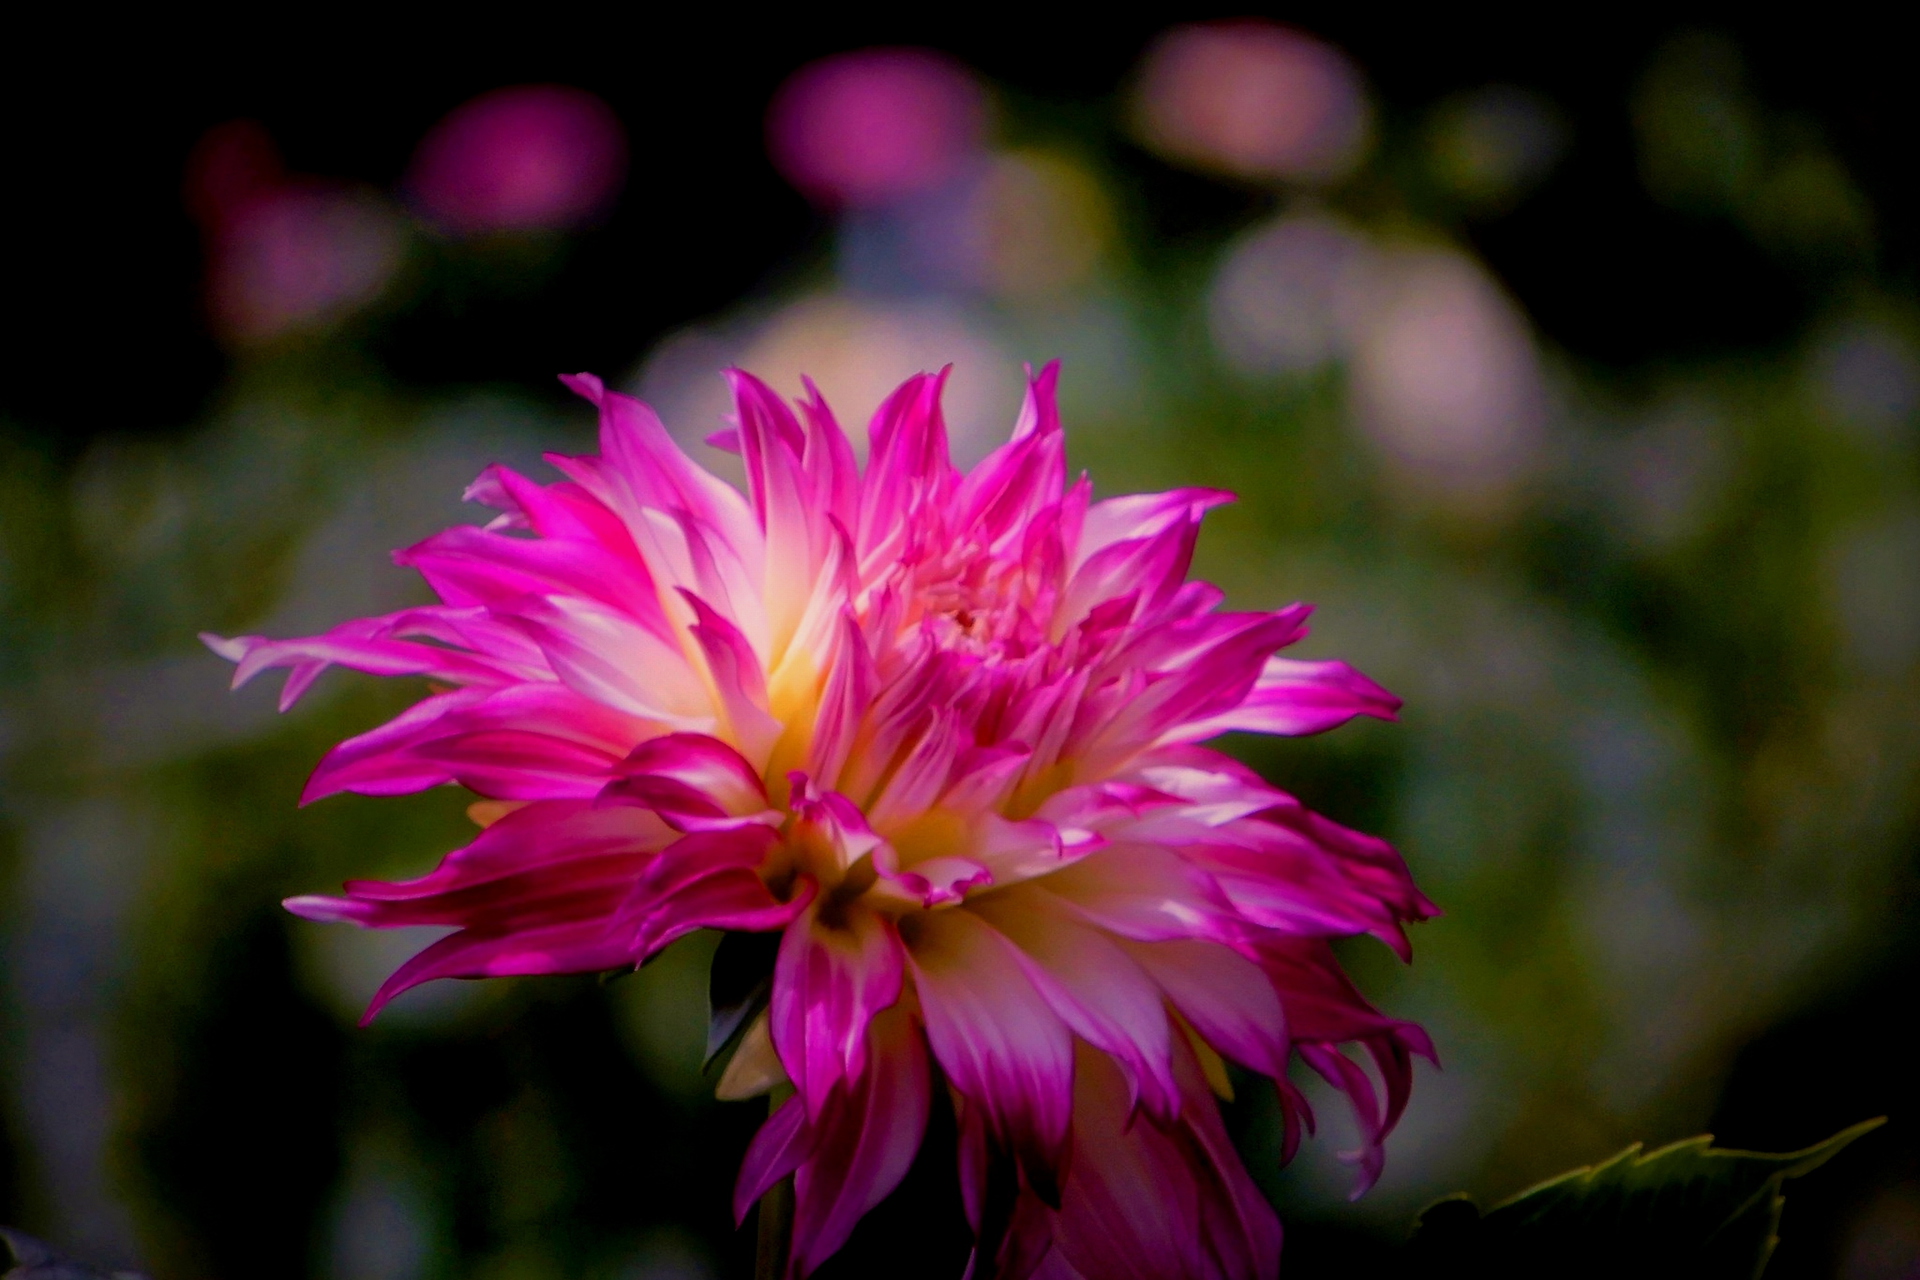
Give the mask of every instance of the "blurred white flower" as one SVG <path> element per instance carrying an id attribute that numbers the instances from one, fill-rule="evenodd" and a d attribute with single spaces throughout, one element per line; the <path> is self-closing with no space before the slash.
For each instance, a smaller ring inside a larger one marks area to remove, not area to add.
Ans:
<path id="1" fill-rule="evenodd" d="M 1353 409 L 1357 428 L 1394 472 L 1421 495 L 1468 504 L 1496 497 L 1529 475 L 1537 460 L 1545 425 L 1545 393 L 1532 337 L 1523 316 L 1480 267 L 1454 252 L 1404 249 L 1381 257 L 1358 289 L 1342 297 L 1353 348 Z"/>
<path id="2" fill-rule="evenodd" d="M 1373 255 L 1371 247 L 1355 229 L 1330 215 L 1312 213 L 1287 217 L 1248 232 L 1230 247 L 1217 269 L 1207 298 L 1210 329 L 1221 356 L 1232 367 L 1245 374 L 1303 373 L 1318 368 L 1341 355 L 1341 290 L 1353 287 L 1355 270 Z"/>
<path id="3" fill-rule="evenodd" d="M 1174 161 L 1246 179 L 1328 183 L 1345 176 L 1362 160 L 1371 137 L 1372 113 L 1359 72 L 1339 50 L 1304 32 L 1259 19 L 1179 26 L 1164 33 L 1145 54 L 1132 103 L 1133 127 L 1145 145 Z"/>
<path id="4" fill-rule="evenodd" d="M 813 380 L 849 434 L 857 452 L 865 452 L 867 420 L 886 396 L 910 374 L 954 365 L 945 400 L 946 421 L 956 461 L 965 465 L 985 455 L 1010 432 L 1024 391 L 1018 365 L 987 328 L 945 301 L 872 299 L 827 293 L 805 296 L 785 306 L 763 322 L 734 329 L 692 329 L 673 336 L 658 346 L 641 371 L 638 394 L 658 410 L 667 427 L 686 445 L 701 441 L 721 429 L 732 406 L 721 371 L 730 364 L 751 369 L 785 396 L 800 396 L 803 374 Z M 699 456 L 710 462 L 716 453 L 708 449 Z"/>

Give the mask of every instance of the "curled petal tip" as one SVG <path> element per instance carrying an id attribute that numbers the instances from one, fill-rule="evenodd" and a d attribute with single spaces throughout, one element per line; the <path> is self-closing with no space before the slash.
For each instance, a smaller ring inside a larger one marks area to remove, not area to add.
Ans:
<path id="1" fill-rule="evenodd" d="M 283 899 L 281 904 L 285 910 L 301 918 L 321 922 L 342 922 L 359 923 L 350 902 L 344 899 L 323 895 L 297 895 Z"/>
<path id="2" fill-rule="evenodd" d="M 569 389 L 597 406 L 601 404 L 605 395 L 604 383 L 598 376 L 588 372 L 559 375 L 559 381 Z"/>
<path id="3" fill-rule="evenodd" d="M 198 638 L 210 650 L 217 655 L 229 661 L 238 662 L 244 657 L 250 646 L 246 637 L 227 638 L 211 632 L 203 631 L 198 633 Z"/>

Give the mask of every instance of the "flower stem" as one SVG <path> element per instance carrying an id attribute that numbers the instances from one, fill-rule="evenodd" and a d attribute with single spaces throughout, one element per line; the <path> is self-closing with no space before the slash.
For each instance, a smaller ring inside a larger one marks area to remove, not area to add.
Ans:
<path id="1" fill-rule="evenodd" d="M 786 1280 L 795 1200 L 793 1177 L 789 1175 L 767 1191 L 760 1200 L 758 1208 L 758 1235 L 755 1280 Z"/>
<path id="2" fill-rule="evenodd" d="M 758 1203 L 755 1280 L 787 1280 L 795 1205 L 794 1178 L 789 1174 L 767 1191 Z M 776 1112 L 793 1092 L 790 1085 L 774 1088 L 769 1097 L 769 1114 Z"/>

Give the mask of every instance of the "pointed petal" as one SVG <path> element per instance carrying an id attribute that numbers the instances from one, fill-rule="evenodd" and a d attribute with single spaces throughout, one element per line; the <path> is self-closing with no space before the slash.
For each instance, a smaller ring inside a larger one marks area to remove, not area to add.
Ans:
<path id="1" fill-rule="evenodd" d="M 1182 725 L 1166 737 L 1168 741 L 1199 741 L 1223 732 L 1238 731 L 1292 736 L 1319 733 L 1336 727 L 1361 714 L 1384 720 L 1394 720 L 1403 702 L 1344 661 L 1300 661 L 1276 656 L 1269 658 L 1255 686 L 1239 706 L 1211 718 Z"/>
<path id="2" fill-rule="evenodd" d="M 733 1207 L 736 1224 L 744 1223 L 746 1216 L 766 1192 L 796 1169 L 817 1143 L 818 1131 L 807 1123 L 805 1109 L 796 1096 L 774 1111 L 757 1132 L 747 1151 L 735 1184 Z"/>
<path id="3" fill-rule="evenodd" d="M 908 1172 L 924 1136 L 930 1112 L 930 1080 L 924 1037 L 910 1015 L 897 1006 L 874 1017 L 868 1032 L 867 1069 L 843 1091 L 819 1122 L 820 1140 L 795 1173 L 796 1211 L 792 1253 L 795 1272 L 805 1277 L 845 1244 L 856 1223 L 896 1188 Z"/>
<path id="4" fill-rule="evenodd" d="M 1023 973 L 1017 949 L 965 907 L 921 916 L 908 943 L 909 959 L 933 1052 L 955 1088 L 979 1109 L 994 1140 L 1013 1151 L 1028 1181 L 1046 1200 L 1057 1200 L 1057 1171 L 1063 1158 L 1071 1103 L 1072 1053 L 1069 1031 Z"/>
<path id="5" fill-rule="evenodd" d="M 954 482 L 940 402 L 946 371 L 936 376 L 920 374 L 908 379 L 878 409 L 871 424 L 868 470 L 863 482 L 860 518 L 855 531 L 863 565 L 875 550 L 907 525 L 911 511 L 942 506 Z"/>
<path id="6" fill-rule="evenodd" d="M 868 1026 L 876 1014 L 899 999 L 904 969 L 902 947 L 892 921 L 858 902 L 823 912 L 823 900 L 818 899 L 785 930 L 776 964 L 771 1006 L 773 1042 L 812 1119 L 818 1119 L 832 1089 L 864 1071 Z"/>
<path id="7" fill-rule="evenodd" d="M 1150 1110 L 1164 1120 L 1170 1118 L 1179 1105 L 1170 1066 L 1169 1022 L 1159 986 L 1106 933 L 1078 921 L 1050 895 L 1019 889 L 982 896 L 971 908 L 1019 948 L 1024 970 L 1055 1012 L 1077 1036 L 1112 1056 L 1128 1075 L 1131 1097 L 1143 1096 Z"/>
<path id="8" fill-rule="evenodd" d="M 517 604 L 511 619 L 538 647 L 559 679 L 578 693 L 627 714 L 694 731 L 704 731 L 713 725 L 713 701 L 678 647 L 635 622 L 629 615 L 593 602 L 569 597 L 526 598 Z"/>
<path id="9" fill-rule="evenodd" d="M 693 593 L 681 591 L 693 609 L 698 623 L 690 630 L 701 650 L 714 691 L 714 704 L 721 717 L 722 729 L 756 773 L 763 768 L 783 728 L 768 712 L 764 673 L 752 646 L 738 628 Z"/>
<path id="10" fill-rule="evenodd" d="M 1199 939 L 1145 943 L 1124 941 L 1120 945 L 1165 994 L 1167 999 L 1213 1048 L 1253 1070 L 1277 1079 L 1285 1077 L 1290 1045 L 1281 1000 L 1258 966 L 1224 945 Z"/>
<path id="11" fill-rule="evenodd" d="M 758 561 L 759 534 L 745 500 L 736 489 L 697 465 L 683 453 L 650 408 L 634 398 L 606 390 L 602 381 L 588 373 L 561 378 L 564 383 L 599 408 L 601 418 L 602 480 L 610 486 L 611 505 L 631 527 L 642 508 L 685 512 L 725 538 L 750 561 Z"/>

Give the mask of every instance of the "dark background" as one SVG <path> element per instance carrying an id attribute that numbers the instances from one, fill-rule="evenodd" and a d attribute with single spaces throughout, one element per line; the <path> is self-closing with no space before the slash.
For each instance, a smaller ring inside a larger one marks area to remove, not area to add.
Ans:
<path id="1" fill-rule="evenodd" d="M 634 141 L 632 186 L 611 222 L 574 245 L 560 274 L 534 298 L 442 300 L 380 340 L 394 373 L 424 382 L 507 380 L 547 393 L 552 369 L 621 365 L 663 332 L 716 309 L 788 265 L 823 235 L 819 220 L 765 160 L 759 125 L 772 90 L 798 66 L 827 53 L 874 44 L 921 44 L 953 52 L 1020 96 L 1088 111 L 1111 99 L 1148 39 L 1172 21 L 1235 14 L 1173 6 L 1072 22 L 1047 14 L 878 19 L 762 17 L 680 10 L 661 23 L 567 15 L 540 22 L 429 24 L 384 16 L 379 21 L 96 23 L 51 24 L 10 44 L 5 90 L 11 194 L 3 211 L 15 329 L 7 348 L 0 413 L 70 449 L 101 430 L 177 430 L 200 414 L 223 373 L 222 357 L 198 317 L 199 240 L 179 193 L 186 155 L 207 127 L 237 117 L 265 122 L 296 171 L 393 184 L 417 139 L 453 103 L 500 84 L 552 80 L 592 89 L 629 121 Z M 1578 357 L 1617 369 L 1785 342 L 1808 317 L 1810 285 L 1726 225 L 1661 208 L 1636 182 L 1630 129 L 1621 105 L 1654 49 L 1677 30 L 1704 26 L 1735 38 L 1763 102 L 1811 121 L 1844 160 L 1877 211 L 1882 272 L 1910 281 L 1920 227 L 1920 178 L 1910 160 L 1920 109 L 1896 15 L 1851 11 L 1586 11 L 1528 18 L 1413 7 L 1395 12 L 1332 5 L 1270 11 L 1344 46 L 1373 77 L 1389 134 L 1446 92 L 1497 80 L 1543 91 L 1567 112 L 1577 143 L 1546 189 L 1511 214 L 1472 228 L 1471 236 L 1549 336 Z M 1144 215 L 1174 241 L 1240 221 L 1253 197 L 1170 169 L 1116 139 L 1115 150 Z"/>

